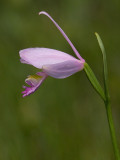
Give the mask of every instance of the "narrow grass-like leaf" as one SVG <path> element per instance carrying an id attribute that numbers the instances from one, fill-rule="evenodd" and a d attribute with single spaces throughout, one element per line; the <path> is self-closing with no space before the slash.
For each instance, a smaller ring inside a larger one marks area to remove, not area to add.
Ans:
<path id="1" fill-rule="evenodd" d="M 96 77 L 89 65 L 86 63 L 84 65 L 84 69 L 87 76 L 92 85 L 97 92 L 102 98 L 105 102 L 105 96 L 104 91 L 101 86 Z"/>
<path id="2" fill-rule="evenodd" d="M 101 50 L 103 56 L 103 60 L 104 74 L 104 84 L 105 90 L 106 100 L 110 99 L 109 98 L 109 94 L 108 85 L 108 76 L 107 65 L 106 54 L 104 46 L 102 41 L 98 33 L 95 33 L 96 36 Z"/>

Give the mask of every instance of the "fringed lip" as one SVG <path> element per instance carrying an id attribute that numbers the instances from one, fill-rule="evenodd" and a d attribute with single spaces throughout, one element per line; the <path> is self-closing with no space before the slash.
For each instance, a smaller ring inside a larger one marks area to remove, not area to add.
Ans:
<path id="1" fill-rule="evenodd" d="M 24 86 L 22 87 L 26 90 L 22 91 L 23 97 L 27 96 L 35 92 L 40 86 L 47 77 L 47 75 L 43 72 L 38 72 L 36 75 L 32 75 L 28 76 L 26 80 L 25 81 L 27 85 L 28 83 L 28 86 Z"/>

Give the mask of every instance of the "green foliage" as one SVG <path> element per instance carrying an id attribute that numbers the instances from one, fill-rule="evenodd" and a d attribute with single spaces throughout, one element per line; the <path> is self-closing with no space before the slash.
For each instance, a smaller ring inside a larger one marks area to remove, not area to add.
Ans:
<path id="1" fill-rule="evenodd" d="M 98 43 L 100 47 L 103 57 L 103 62 L 104 68 L 103 66 L 104 70 L 104 84 L 105 90 L 105 94 L 107 98 L 108 99 L 109 99 L 109 95 L 108 86 L 108 74 L 107 65 L 106 54 L 104 46 L 102 41 L 98 33 L 95 33 L 96 37 L 97 37 Z"/>
<path id="2" fill-rule="evenodd" d="M 99 83 L 99 82 L 96 77 L 89 65 L 86 63 L 84 65 L 84 69 L 87 76 L 90 82 L 94 88 L 105 102 L 106 98 L 104 92 L 104 91 Z"/>

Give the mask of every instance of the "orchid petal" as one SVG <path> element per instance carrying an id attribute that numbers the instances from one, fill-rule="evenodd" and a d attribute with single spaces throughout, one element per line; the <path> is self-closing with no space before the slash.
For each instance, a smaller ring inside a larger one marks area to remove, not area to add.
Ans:
<path id="1" fill-rule="evenodd" d="M 84 63 L 79 60 L 75 59 L 77 60 L 71 60 L 60 63 L 49 65 L 43 66 L 43 71 L 48 75 L 55 78 L 62 79 L 68 77 L 77 72 L 83 69 L 84 65 Z"/>
<path id="2" fill-rule="evenodd" d="M 68 54 L 54 49 L 42 48 L 29 48 L 27 49 L 22 50 L 18 53 L 20 53 L 21 61 L 23 63 L 31 64 L 32 65 L 37 68 L 42 69 L 43 65 L 46 66 L 44 65 L 48 65 L 64 62 L 70 60 L 75 60 L 77 59 L 72 56 Z"/>
<path id="3" fill-rule="evenodd" d="M 70 40 L 63 30 L 61 28 L 54 20 L 47 12 L 43 11 L 39 12 L 39 15 L 43 14 L 47 16 L 54 24 L 58 29 L 66 40 L 69 44 L 73 50 L 76 55 L 80 60 L 85 62 L 85 60 L 81 57 L 79 53 Z"/>
<path id="4" fill-rule="evenodd" d="M 24 86 L 23 87 L 25 90 L 22 92 L 23 96 L 24 97 L 29 95 L 35 92 L 39 87 L 42 83 L 47 77 L 46 73 L 40 72 L 39 71 L 36 75 L 32 75 L 28 76 L 28 77 L 25 81 L 29 86 L 30 87 Z"/>

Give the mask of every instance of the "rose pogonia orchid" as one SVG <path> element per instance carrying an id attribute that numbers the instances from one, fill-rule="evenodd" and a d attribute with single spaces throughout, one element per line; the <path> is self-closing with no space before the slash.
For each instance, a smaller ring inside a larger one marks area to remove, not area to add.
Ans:
<path id="1" fill-rule="evenodd" d="M 62 79 L 68 77 L 77 72 L 82 70 L 84 67 L 85 60 L 82 58 L 70 40 L 64 32 L 60 27 L 53 19 L 49 14 L 43 11 L 38 14 L 43 14 L 49 17 L 50 19 L 55 25 L 62 34 L 69 44 L 73 50 L 76 55 L 79 59 L 77 59 L 72 56 L 68 54 L 54 49 L 42 48 L 32 48 L 24 49 L 20 51 L 21 62 L 24 63 L 32 65 L 37 68 L 40 69 L 42 69 L 42 72 L 35 73 L 37 74 L 35 75 L 30 75 L 25 81 L 29 86 L 30 87 L 24 86 L 22 87 L 26 89 L 22 92 L 23 96 L 24 97 L 31 94 L 32 93 L 38 89 L 38 88 L 47 77 L 50 76 L 55 78 Z"/>

